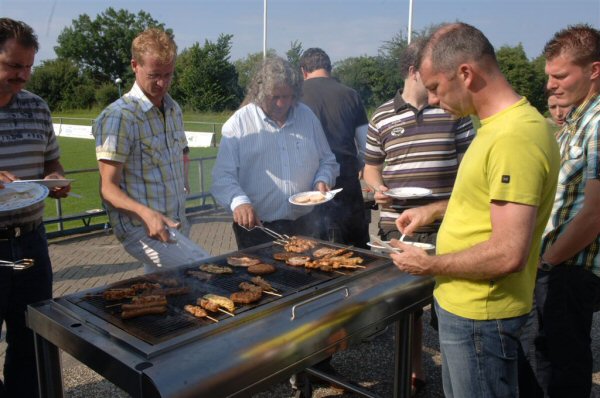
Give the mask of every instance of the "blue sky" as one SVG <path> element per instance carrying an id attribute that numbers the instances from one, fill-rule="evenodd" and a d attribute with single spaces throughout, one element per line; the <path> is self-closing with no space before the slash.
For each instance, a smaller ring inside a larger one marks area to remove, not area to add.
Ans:
<path id="1" fill-rule="evenodd" d="M 0 0 L 0 15 L 22 20 L 30 24 L 39 36 L 41 48 L 35 61 L 55 58 L 53 48 L 59 33 L 81 14 L 87 14 L 92 18 L 109 7 L 126 9 L 133 13 L 144 10 L 173 30 L 180 50 L 198 42 L 202 45 L 205 40 L 215 41 L 220 33 L 233 34 L 231 59 L 235 60 L 255 52 L 261 52 L 263 44 L 263 0 L 16 0 Z M 407 33 L 409 0 L 268 0 L 268 46 L 282 55 L 290 48 L 290 43 L 297 40 L 302 43 L 303 48 L 320 47 L 329 53 L 333 61 L 353 56 L 376 55 L 381 45 L 399 32 Z M 497 49 L 503 45 L 513 46 L 522 43 L 528 56 L 532 58 L 540 54 L 544 45 L 554 32 L 571 24 L 587 23 L 600 28 L 600 0 L 413 0 L 413 30 L 418 31 L 432 24 L 460 20 L 474 25 L 483 31 Z"/>

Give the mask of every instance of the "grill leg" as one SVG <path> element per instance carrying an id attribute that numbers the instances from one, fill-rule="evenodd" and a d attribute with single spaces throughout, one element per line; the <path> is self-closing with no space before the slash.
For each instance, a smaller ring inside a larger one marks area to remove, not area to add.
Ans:
<path id="1" fill-rule="evenodd" d="M 414 313 L 401 318 L 396 322 L 394 347 L 395 351 L 395 366 L 394 389 L 394 398 L 406 398 L 410 397 L 411 389 L 411 375 L 412 371 L 411 362 L 411 344 L 413 332 L 412 328 Z"/>
<path id="2" fill-rule="evenodd" d="M 59 349 L 53 344 L 34 332 L 34 340 L 35 344 L 37 368 L 39 387 L 39 393 L 40 397 L 49 398 L 61 398 L 64 396 L 62 380 L 61 362 Z"/>

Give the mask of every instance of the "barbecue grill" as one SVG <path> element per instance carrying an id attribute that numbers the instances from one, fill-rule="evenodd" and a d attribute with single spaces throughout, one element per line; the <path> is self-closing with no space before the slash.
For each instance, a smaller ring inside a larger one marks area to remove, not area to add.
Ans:
<path id="1" fill-rule="evenodd" d="M 277 272 L 264 276 L 281 296 L 264 295 L 260 301 L 251 305 L 237 306 L 233 316 L 223 313 L 213 314 L 219 322 L 194 318 L 183 310 L 184 304 L 194 304 L 197 298 L 209 293 L 225 296 L 239 290 L 238 284 L 253 277 L 245 269 L 234 267 L 234 275 L 197 274 L 199 264 L 193 264 L 34 304 L 28 308 L 28 323 L 35 335 L 41 395 L 50 398 L 63 396 L 59 348 L 65 351 L 134 397 L 211 397 L 248 396 L 311 366 L 352 344 L 356 343 L 393 322 L 397 322 L 395 396 L 408 396 L 410 389 L 410 329 L 412 313 L 430 302 L 433 285 L 432 278 L 415 277 L 401 272 L 392 265 L 389 258 L 365 250 L 351 249 L 364 259 L 363 268 L 330 272 L 291 267 L 273 259 L 273 253 L 282 250 L 279 246 L 269 243 L 241 251 L 203 260 L 202 263 L 226 264 L 226 258 L 231 255 L 251 255 L 276 266 Z M 188 293 L 168 297 L 168 312 L 163 315 L 151 315 L 125 320 L 120 319 L 120 307 L 104 300 L 102 294 L 107 288 L 126 287 L 142 281 L 160 282 L 175 277 L 187 287 Z M 343 246 L 317 240 L 320 246 L 339 248 Z M 367 394 L 359 387 L 356 392 Z M 309 372 L 320 373 L 309 368 Z"/>

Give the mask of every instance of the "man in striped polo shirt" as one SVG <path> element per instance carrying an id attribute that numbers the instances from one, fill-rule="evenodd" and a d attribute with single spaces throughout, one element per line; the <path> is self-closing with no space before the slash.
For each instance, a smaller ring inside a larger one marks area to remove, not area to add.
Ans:
<path id="1" fill-rule="evenodd" d="M 46 103 L 39 97 L 22 89 L 30 77 L 35 55 L 39 47 L 36 35 L 27 24 L 7 18 L 0 18 L 0 184 L 22 179 L 64 178 L 64 172 L 59 160 L 59 150 L 54 133 L 50 112 Z M 33 258 L 34 266 L 24 270 L 15 270 L 9 267 L 0 267 L 0 326 L 6 321 L 6 338 L 7 346 L 4 369 L 4 383 L 0 382 L 0 397 L 38 397 L 38 390 L 33 334 L 25 325 L 25 311 L 28 304 L 51 298 L 52 294 L 52 272 L 45 232 L 42 221 L 44 205 L 43 201 L 28 207 L 0 213 L 0 260 L 13 261 L 25 258 Z M 71 186 L 52 190 L 50 196 L 58 198 L 67 196 Z"/>
<path id="2" fill-rule="evenodd" d="M 94 123 L 93 132 L 96 142 L 96 152 L 101 180 L 101 195 L 107 207 L 111 223 L 116 235 L 127 252 L 143 263 L 146 273 L 155 271 L 160 267 L 170 267 L 193 262 L 208 255 L 205 251 L 186 237 L 189 231 L 185 210 L 186 197 L 183 150 L 187 145 L 181 109 L 168 93 L 174 72 L 177 47 L 171 35 L 159 29 L 149 29 L 139 34 L 133 41 L 131 65 L 136 79 L 131 90 L 106 108 Z"/>
<path id="3" fill-rule="evenodd" d="M 589 397 L 591 392 L 593 364 L 590 337 L 593 313 L 600 307 L 600 213 L 598 209 L 600 202 L 600 158 L 598 153 L 600 145 L 600 31 L 587 25 L 576 25 L 560 31 L 547 43 L 544 49 L 548 79 L 547 88 L 559 106 L 574 106 L 557 136 L 561 154 L 561 165 L 554 205 L 543 239 L 536 286 L 536 306 L 540 321 L 540 331 L 535 343 L 538 358 L 537 373 L 542 389 L 552 397 Z"/>
<path id="4" fill-rule="evenodd" d="M 373 115 L 369 127 L 366 150 L 364 176 L 365 182 L 376 189 L 374 198 L 381 207 L 379 226 L 379 236 L 385 240 L 401 238 L 395 222 L 403 208 L 418 206 L 449 198 L 455 180 L 459 162 L 474 136 L 474 132 L 470 118 L 457 119 L 440 108 L 428 105 L 427 92 L 416 69 L 417 54 L 423 42 L 418 40 L 413 42 L 405 49 L 400 62 L 400 72 L 404 80 L 404 89 L 398 91 L 395 97 L 379 107 Z M 415 316 L 413 347 L 413 390 L 418 390 L 423 383 L 424 377 L 421 364 L 421 350 L 422 318 Z M 419 199 L 404 200 L 394 199 L 384 193 L 390 189 L 401 187 L 419 187 L 431 189 L 432 195 Z M 407 239 L 434 244 L 440 223 L 438 222 L 432 225 L 424 226 Z"/>

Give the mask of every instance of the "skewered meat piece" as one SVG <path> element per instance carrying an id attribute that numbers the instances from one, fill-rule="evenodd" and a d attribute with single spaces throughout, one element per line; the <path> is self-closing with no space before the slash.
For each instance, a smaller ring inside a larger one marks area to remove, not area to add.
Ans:
<path id="1" fill-rule="evenodd" d="M 260 263 L 258 264 L 252 265 L 247 268 L 247 271 L 252 274 L 259 275 L 263 275 L 270 274 L 276 272 L 276 267 L 270 264 L 264 263 Z"/>
<path id="2" fill-rule="evenodd" d="M 206 272 L 214 274 L 233 274 L 233 269 L 229 267 L 225 266 L 221 266 L 216 264 L 203 264 L 199 266 L 199 270 Z"/>
<path id="3" fill-rule="evenodd" d="M 198 300 L 197 298 L 197 304 L 201 306 L 203 308 L 209 311 L 214 312 L 218 312 L 219 310 L 219 305 L 203 298 L 199 298 Z"/>
<path id="4" fill-rule="evenodd" d="M 250 291 L 262 293 L 263 289 L 264 290 L 261 286 L 248 282 L 241 282 L 239 286 L 243 291 Z"/>
<path id="5" fill-rule="evenodd" d="M 145 308 L 152 307 L 161 306 L 167 306 L 167 301 L 168 300 L 164 299 L 163 300 L 159 300 L 151 302 L 146 302 L 127 304 L 122 304 L 121 307 L 122 311 L 128 311 Z"/>
<path id="6" fill-rule="evenodd" d="M 227 263 L 230 265 L 235 266 L 248 267 L 248 266 L 257 264 L 261 262 L 261 260 L 257 258 L 248 256 L 239 255 L 237 256 L 231 256 L 227 257 Z"/>
<path id="7" fill-rule="evenodd" d="M 211 302 L 215 303 L 220 307 L 224 308 L 229 311 L 232 312 L 235 310 L 235 306 L 233 302 L 229 298 L 213 294 L 206 294 L 203 298 Z"/>
<path id="8" fill-rule="evenodd" d="M 288 258 L 297 256 L 297 253 L 289 252 L 277 252 L 273 254 L 273 258 L 276 260 L 281 261 L 286 261 Z"/>
<path id="9" fill-rule="evenodd" d="M 258 291 L 242 291 L 240 292 L 235 292 L 230 295 L 231 300 L 235 303 L 244 304 L 250 304 L 260 300 L 262 296 L 262 292 Z"/>
<path id="10" fill-rule="evenodd" d="M 308 251 L 316 246 L 316 242 L 312 240 L 300 238 L 293 236 L 287 240 L 286 244 L 284 245 L 284 249 L 289 252 L 302 253 Z"/>
<path id="11" fill-rule="evenodd" d="M 121 313 L 121 319 L 128 319 L 141 316 L 155 314 L 163 314 L 167 312 L 167 306 L 152 306 L 150 307 L 145 307 L 137 309 L 129 310 L 123 310 Z"/>
<path id="12" fill-rule="evenodd" d="M 134 297 L 136 294 L 136 290 L 132 288 L 112 288 L 104 291 L 102 295 L 105 301 L 113 301 L 120 300 L 126 298 Z"/>
<path id="13" fill-rule="evenodd" d="M 259 276 L 258 276 L 251 278 L 251 282 L 256 285 L 257 285 L 263 289 L 264 290 L 270 291 L 275 290 L 270 284 L 270 283 L 266 281 L 266 280 Z"/>
<path id="14" fill-rule="evenodd" d="M 307 263 L 306 262 L 310 261 L 310 257 L 308 256 L 294 256 L 296 257 L 291 257 L 286 260 L 286 264 L 293 266 L 303 266 Z"/>
<path id="15" fill-rule="evenodd" d="M 201 318 L 207 317 L 208 315 L 205 309 L 204 310 L 201 306 L 195 305 L 185 305 L 184 308 L 185 311 L 193 315 L 194 317 Z"/>

